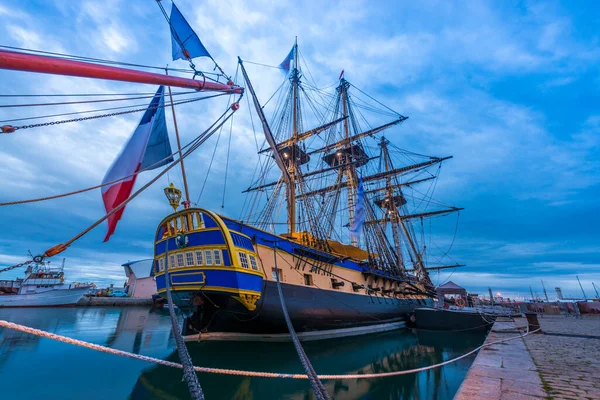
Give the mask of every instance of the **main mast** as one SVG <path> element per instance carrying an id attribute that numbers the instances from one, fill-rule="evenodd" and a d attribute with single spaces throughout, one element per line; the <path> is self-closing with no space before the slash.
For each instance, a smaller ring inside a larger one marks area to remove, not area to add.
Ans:
<path id="1" fill-rule="evenodd" d="M 289 166 L 290 182 L 287 188 L 288 192 L 287 197 L 288 213 L 287 220 L 289 233 L 293 233 L 296 232 L 296 175 L 297 167 L 296 160 L 297 154 L 296 154 L 298 138 L 298 87 L 300 80 L 300 73 L 298 67 L 298 52 L 297 37 L 294 47 L 294 67 L 290 78 L 292 83 L 293 97 L 293 127 L 291 149 L 292 156 L 289 161 L 290 167 Z"/>
<path id="2" fill-rule="evenodd" d="M 392 179 L 391 175 L 386 175 L 386 184 L 385 188 L 386 194 L 385 202 L 386 211 L 390 217 L 391 222 L 394 245 L 398 261 L 398 265 L 402 272 L 406 272 L 404 265 L 401 247 L 399 231 L 399 214 L 397 206 L 396 198 L 393 194 Z M 389 156 L 387 146 L 388 142 L 382 135 L 380 143 L 385 166 L 385 172 L 389 172 L 392 168 L 391 160 Z M 399 198 L 400 202 L 405 198 L 401 195 Z"/>
<path id="3" fill-rule="evenodd" d="M 344 172 L 346 175 L 347 197 L 349 221 L 349 226 L 353 226 L 354 222 L 354 180 L 353 165 L 348 165 L 344 168 Z M 340 84 L 338 87 L 341 97 L 344 122 L 343 121 L 344 133 L 344 139 L 349 142 L 349 128 L 348 95 L 347 90 L 350 85 L 343 77 L 340 80 Z M 351 244 L 354 246 L 358 246 L 358 241 L 356 236 L 352 235 L 351 240 Z"/>

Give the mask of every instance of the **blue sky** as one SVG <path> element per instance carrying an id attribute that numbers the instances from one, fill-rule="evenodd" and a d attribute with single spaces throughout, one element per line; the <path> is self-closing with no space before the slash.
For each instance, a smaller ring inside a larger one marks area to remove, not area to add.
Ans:
<path id="1" fill-rule="evenodd" d="M 598 199 L 600 192 L 600 97 L 600 6 L 595 2 L 464 1 L 386 2 L 381 1 L 303 2 L 181 1 L 176 2 L 213 56 L 226 71 L 235 72 L 236 57 L 268 64 L 278 64 L 289 51 L 295 36 L 318 84 L 332 85 L 343 68 L 348 80 L 411 119 L 387 135 L 398 146 L 420 153 L 455 156 L 444 165 L 435 198 L 463 208 L 451 259 L 469 266 L 433 277 L 435 282 L 450 279 L 477 293 L 490 287 L 509 296 L 525 295 L 532 284 L 534 292 L 541 294 L 541 278 L 549 289 L 559 285 L 568 296 L 581 294 L 574 276 L 578 274 L 589 297 L 593 292 L 591 281 L 600 286 L 600 221 Z M 187 66 L 170 60 L 170 37 L 165 21 L 154 1 L 4 1 L 0 5 L 0 44 L 143 64 Z M 97 184 L 140 118 L 136 114 L 47 128 L 31 129 L 0 137 L 1 201 L 55 194 Z M 122 283 L 124 277 L 120 263 L 152 255 L 152 237 L 156 224 L 169 210 L 161 189 L 170 181 L 166 178 L 130 205 L 110 242 L 102 243 L 106 227 L 100 226 L 64 253 L 70 279 Z M 24 260 L 28 249 L 36 254 L 71 237 L 103 214 L 100 191 L 45 203 L 0 208 L 0 265 L 9 265 Z M 3 94 L 100 93 L 154 92 L 155 87 L 0 70 Z M 224 213 L 237 218 L 241 202 L 239 192 L 248 186 L 254 164 L 254 138 L 247 116 L 235 117 L 230 169 Z M 177 114 L 184 143 L 190 140 L 224 110 L 224 98 L 208 103 L 181 106 Z M 224 150 L 220 147 L 200 205 L 221 211 Z M 192 198 L 197 200 L 216 137 L 189 161 Z M 262 100 L 266 99 L 282 81 L 277 72 L 248 68 Z M 52 113 L 86 110 L 84 105 L 53 108 L 0 109 L 0 120 Z M 436 224 L 435 239 L 439 246 L 446 249 L 452 240 L 456 220 L 450 218 Z M 198 60 L 199 67 L 211 70 L 210 61 Z M 15 102 L 14 98 L 0 98 L 1 105 Z M 168 178 L 178 184 L 180 177 L 174 173 Z M 138 187 L 153 175 L 140 177 Z"/>

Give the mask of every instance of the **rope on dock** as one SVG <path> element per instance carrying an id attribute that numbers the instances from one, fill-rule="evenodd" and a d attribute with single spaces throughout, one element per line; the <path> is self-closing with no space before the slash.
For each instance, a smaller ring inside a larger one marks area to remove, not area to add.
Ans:
<path id="1" fill-rule="evenodd" d="M 0 327 L 11 329 L 54 340 L 102 352 L 157 364 L 170 367 L 182 369 L 184 365 L 156 358 L 119 350 L 48 332 L 3 320 L 0 320 Z M 524 334 L 484 344 L 467 353 L 453 359 L 440 363 L 429 366 L 414 369 L 381 373 L 365 374 L 325 375 L 318 375 L 319 379 L 333 380 L 362 379 L 371 379 L 404 375 L 420 372 L 440 367 L 455 362 L 468 356 L 476 352 L 485 347 L 504 342 L 521 338 L 534 333 L 542 328 L 530 332 L 528 331 Z M 299 379 L 308 379 L 308 376 L 303 374 L 293 374 L 251 371 L 205 367 L 194 366 L 195 372 L 238 376 L 272 378 Z"/>

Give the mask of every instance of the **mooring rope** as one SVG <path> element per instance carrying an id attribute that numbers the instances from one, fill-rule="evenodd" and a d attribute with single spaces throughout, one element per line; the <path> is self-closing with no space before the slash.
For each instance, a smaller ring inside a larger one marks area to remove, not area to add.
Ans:
<path id="1" fill-rule="evenodd" d="M 184 365 L 156 358 L 119 350 L 56 334 L 10 322 L 4 320 L 0 320 L 0 327 L 3 327 L 62 342 L 102 352 L 165 366 L 182 369 Z M 381 373 L 363 374 L 329 375 L 318 375 L 319 379 L 333 380 L 364 379 L 372 379 L 404 375 L 420 372 L 440 367 L 457 361 L 477 352 L 482 348 L 528 336 L 530 334 L 538 332 L 541 328 L 532 331 L 528 331 L 524 334 L 484 344 L 460 356 L 441 363 L 414 369 Z M 195 372 L 238 376 L 272 378 L 297 379 L 309 379 L 307 375 L 301 374 L 296 374 L 252 371 L 228 369 L 194 366 Z"/>
<path id="2" fill-rule="evenodd" d="M 318 400 L 328 400 L 330 399 L 329 395 L 318 377 L 299 340 L 291 321 L 284 299 L 279 276 L 280 269 L 278 269 L 277 262 L 277 245 L 275 242 L 274 249 L 274 263 L 276 274 L 275 272 L 278 293 L 282 310 L 289 333 L 304 369 L 309 379 L 314 392 Z"/>
<path id="3" fill-rule="evenodd" d="M 188 386 L 188 389 L 192 400 L 204 400 L 204 395 L 196 374 L 194 370 L 193 362 L 185 344 L 175 313 L 170 286 L 170 276 L 168 270 L 169 265 L 168 248 L 168 239 L 165 248 L 166 249 L 165 258 L 165 271 L 164 275 L 165 279 L 165 286 L 167 297 L 167 302 L 169 310 L 173 333 L 175 337 L 176 346 L 178 354 L 183 366 L 184 378 Z"/>

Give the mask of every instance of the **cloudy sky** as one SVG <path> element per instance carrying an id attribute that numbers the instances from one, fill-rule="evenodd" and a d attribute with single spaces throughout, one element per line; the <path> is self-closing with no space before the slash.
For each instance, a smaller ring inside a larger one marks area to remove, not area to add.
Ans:
<path id="1" fill-rule="evenodd" d="M 589 297 L 593 294 L 592 281 L 600 286 L 600 174 L 600 41 L 600 7 L 596 2 L 446 1 L 403 2 L 349 0 L 336 2 L 202 1 L 180 0 L 176 2 L 215 59 L 233 75 L 237 57 L 265 64 L 278 64 L 289 51 L 295 36 L 319 86 L 332 86 L 343 68 L 348 79 L 410 119 L 387 135 L 399 147 L 426 154 L 455 156 L 444 165 L 435 198 L 463 208 L 451 254 L 453 260 L 469 266 L 432 277 L 436 283 L 450 279 L 477 293 L 487 291 L 488 286 L 511 297 L 528 294 L 530 284 L 539 296 L 542 278 L 553 297 L 553 287 L 560 286 L 567 295 L 580 296 L 575 274 L 580 278 Z M 3 1 L 0 5 L 0 45 L 42 50 L 149 65 L 186 67 L 185 61 L 171 62 L 170 35 L 163 16 L 154 1 Z M 137 113 L 112 118 L 24 130 L 0 137 L 1 202 L 55 194 L 98 184 L 141 117 Z M 123 284 L 122 262 L 152 256 L 152 237 L 157 223 L 170 210 L 161 190 L 169 181 L 180 182 L 179 174 L 173 172 L 130 205 L 109 243 L 102 243 L 106 227 L 100 226 L 64 252 L 69 279 Z M 0 207 L 0 266 L 25 261 L 28 249 L 37 254 L 68 239 L 104 214 L 99 190 L 68 198 L 22 206 Z M 232 133 L 231 172 L 223 205 L 224 146 L 218 146 L 216 160 L 199 204 L 238 218 L 242 189 L 248 187 L 255 160 L 255 141 L 248 117 L 236 117 Z M 154 92 L 156 87 L 0 70 L 1 95 Z M 178 116 L 183 143 L 192 139 L 224 110 L 227 99 L 179 106 Z M 192 199 L 197 202 L 217 136 L 188 161 Z M 82 104 L 56 107 L 0 108 L 0 121 L 100 108 Z M 254 66 L 248 68 L 263 102 L 282 81 L 279 72 Z M 445 249 L 452 241 L 456 220 L 451 219 L 436 230 L 436 242 Z M 58 101 L 47 97 L 24 98 L 0 97 L 0 105 Z M 198 59 L 198 67 L 211 71 L 211 62 Z M 152 171 L 138 180 L 138 187 L 153 176 Z M 226 129 L 218 139 L 225 144 L 229 134 Z M 20 272 L 10 272 L 1 277 L 16 277 Z"/>

